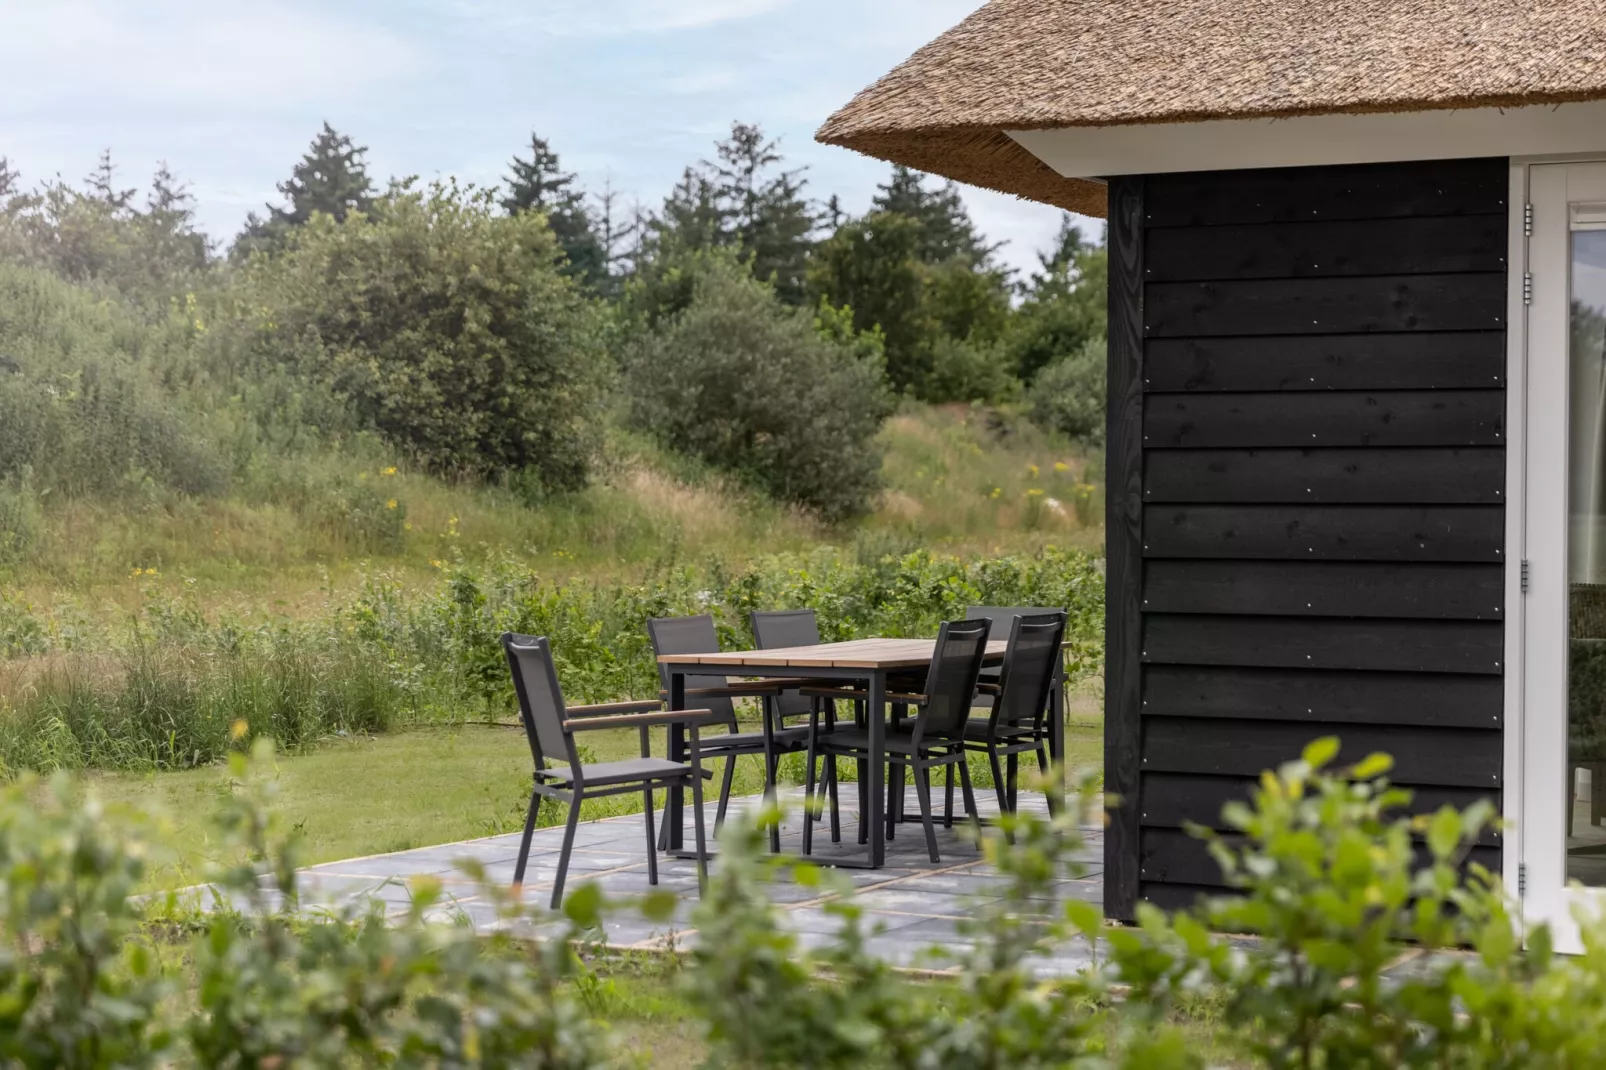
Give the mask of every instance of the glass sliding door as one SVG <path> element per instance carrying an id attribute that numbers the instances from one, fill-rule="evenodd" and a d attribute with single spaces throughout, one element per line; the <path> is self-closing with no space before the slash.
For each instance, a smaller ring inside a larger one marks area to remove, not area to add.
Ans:
<path id="1" fill-rule="evenodd" d="M 1521 629 L 1521 802 L 1515 839 L 1520 848 L 1526 916 L 1551 923 L 1562 950 L 1579 950 L 1576 915 L 1599 912 L 1606 903 L 1606 164 L 1545 164 L 1528 168 L 1528 199 L 1533 209 L 1533 227 L 1525 252 L 1532 292 L 1524 328 L 1526 341 L 1520 450 L 1523 481 L 1511 503 L 1522 510 L 1521 556 L 1529 583 L 1522 605 L 1508 616 L 1508 628 Z"/>

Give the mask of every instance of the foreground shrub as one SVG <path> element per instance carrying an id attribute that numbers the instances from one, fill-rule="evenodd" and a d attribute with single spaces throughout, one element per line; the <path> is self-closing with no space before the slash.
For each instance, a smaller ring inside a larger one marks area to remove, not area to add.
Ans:
<path id="1" fill-rule="evenodd" d="M 859 347 L 836 341 L 837 324 L 823 331 L 807 312 L 784 307 L 767 284 L 754 280 L 743 266 L 726 256 L 697 257 L 687 269 L 691 293 L 686 306 L 637 340 L 626 362 L 634 418 L 667 446 L 729 471 L 783 501 L 796 502 L 831 522 L 868 511 L 879 485 L 880 453 L 874 438 L 891 407 L 879 363 L 865 359 Z"/>
<path id="2" fill-rule="evenodd" d="M 252 283 L 264 308 L 257 347 L 264 363 L 283 363 L 350 400 L 360 418 L 435 471 L 486 476 L 508 470 L 528 470 L 548 489 L 571 489 L 585 483 L 595 451 L 606 366 L 599 344 L 597 312 L 562 272 L 557 242 L 540 214 L 501 215 L 489 192 L 466 192 L 437 182 L 427 193 L 401 188 L 376 202 L 371 216 L 355 212 L 342 221 L 320 214 L 295 231 L 289 250 L 277 257 L 252 259 Z"/>
<path id="3" fill-rule="evenodd" d="M 176 897 L 134 898 L 148 856 L 162 843 L 148 822 L 79 804 L 72 783 L 59 779 L 41 806 L 37 783 L 17 784 L 0 792 L 0 1041 L 0 1059 L 6 1066 L 91 1068 L 172 1065 L 211 1067 L 414 1066 L 592 1068 L 606 1063 L 605 1031 L 589 1018 L 573 981 L 582 969 L 570 940 L 596 921 L 597 896 L 576 896 L 566 919 L 532 918 L 490 885 L 482 889 L 511 931 L 547 923 L 546 939 L 521 943 L 510 935 L 480 936 L 468 927 L 430 920 L 448 906 L 437 882 L 413 885 L 411 906 L 399 917 L 386 917 L 383 904 L 311 909 L 300 898 L 293 839 L 278 835 L 271 817 L 271 745 L 261 745 L 249 764 L 242 753 L 233 756 L 234 793 L 218 815 L 223 857 L 239 861 L 215 873 L 208 914 L 195 915 Z"/>

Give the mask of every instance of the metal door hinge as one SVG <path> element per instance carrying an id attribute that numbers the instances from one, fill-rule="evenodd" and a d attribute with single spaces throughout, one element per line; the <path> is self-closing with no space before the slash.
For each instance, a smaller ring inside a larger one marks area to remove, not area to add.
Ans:
<path id="1" fill-rule="evenodd" d="M 1518 892 L 1519 899 L 1526 896 L 1527 875 L 1527 863 L 1519 863 L 1517 876 Z"/>
<path id="2" fill-rule="evenodd" d="M 1530 565 L 1528 559 L 1523 559 L 1520 563 L 1520 588 L 1523 593 L 1528 593 L 1530 585 Z"/>
<path id="3" fill-rule="evenodd" d="M 1532 274 L 1524 271 L 1522 288 L 1523 302 L 1525 306 L 1531 305 L 1533 280 Z"/>
<path id="4" fill-rule="evenodd" d="M 1531 236 L 1533 232 L 1533 221 L 1534 209 L 1532 203 L 1525 203 L 1523 211 L 1524 231 L 1524 236 Z"/>

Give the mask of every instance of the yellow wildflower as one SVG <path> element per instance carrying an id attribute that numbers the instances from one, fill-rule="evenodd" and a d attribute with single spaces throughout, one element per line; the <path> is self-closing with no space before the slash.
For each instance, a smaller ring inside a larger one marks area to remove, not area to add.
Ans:
<path id="1" fill-rule="evenodd" d="M 1041 497 L 1045 492 L 1039 488 L 1031 488 L 1026 491 L 1027 496 L 1032 498 Z"/>
<path id="2" fill-rule="evenodd" d="M 1069 465 L 1062 461 L 1059 461 L 1054 463 L 1054 470 L 1059 473 L 1063 473 L 1069 470 Z"/>
<path id="3" fill-rule="evenodd" d="M 989 497 L 995 499 L 999 498 L 1002 493 L 1002 489 L 999 487 L 994 487 Z"/>
<path id="4" fill-rule="evenodd" d="M 390 466 L 383 469 L 381 474 L 384 476 L 391 477 L 397 475 L 397 468 L 394 466 Z"/>
<path id="5" fill-rule="evenodd" d="M 411 521 L 404 521 L 403 527 L 405 531 L 410 531 L 414 528 Z"/>
<path id="6" fill-rule="evenodd" d="M 387 510 L 394 510 L 398 508 L 398 499 L 392 498 L 387 501 L 386 506 Z"/>
<path id="7" fill-rule="evenodd" d="M 438 559 L 432 559 L 430 563 L 433 567 L 438 568 L 442 568 L 444 563 Z"/>
<path id="8" fill-rule="evenodd" d="M 1036 478 L 1039 474 L 1039 467 L 1035 464 L 1028 464 L 1028 470 L 1029 474 L 1032 478 Z"/>

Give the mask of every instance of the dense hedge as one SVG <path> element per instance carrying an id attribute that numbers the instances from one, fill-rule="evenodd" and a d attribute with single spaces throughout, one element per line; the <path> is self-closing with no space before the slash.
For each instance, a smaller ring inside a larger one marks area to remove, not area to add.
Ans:
<path id="1" fill-rule="evenodd" d="M 10 654 L 14 685 L 0 701 L 0 771 L 89 767 L 174 768 L 214 762 L 227 752 L 233 722 L 296 747 L 338 731 L 375 732 L 401 723 L 508 717 L 513 699 L 498 635 L 509 630 L 551 637 L 565 693 L 576 702 L 652 696 L 659 689 L 644 624 L 650 617 L 712 612 L 727 646 L 753 644 L 745 622 L 752 609 L 814 607 L 828 639 L 873 635 L 934 635 L 941 620 L 959 617 L 969 603 L 1067 606 L 1075 672 L 1097 673 L 1101 660 L 1103 579 L 1099 562 L 1086 553 L 1049 550 L 1030 555 L 965 560 L 924 552 L 867 562 L 828 547 L 809 554 L 770 556 L 742 566 L 719 562 L 661 568 L 639 579 L 555 582 L 511 560 L 485 567 L 449 563 L 438 586 L 419 595 L 388 573 L 371 573 L 357 593 L 310 619 L 213 617 L 151 589 L 131 633 L 111 635 L 40 615 L 18 601 L 0 602 L 0 653 Z"/>

